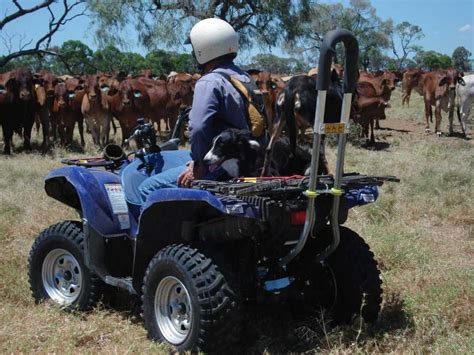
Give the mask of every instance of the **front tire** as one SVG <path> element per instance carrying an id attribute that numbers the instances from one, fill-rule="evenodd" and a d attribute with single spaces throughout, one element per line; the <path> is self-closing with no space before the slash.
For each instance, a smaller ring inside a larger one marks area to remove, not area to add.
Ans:
<path id="1" fill-rule="evenodd" d="M 56 303 L 66 307 L 66 309 L 89 310 L 97 303 L 103 282 L 84 265 L 84 234 L 79 223 L 71 221 L 66 221 L 51 226 L 45 230 L 36 238 L 29 255 L 29 282 L 33 297 L 37 303 L 49 299 Z"/>
<path id="2" fill-rule="evenodd" d="M 174 346 L 179 351 L 201 351 L 208 352 L 221 350 L 230 345 L 238 339 L 239 319 L 236 291 L 231 288 L 227 279 L 217 265 L 213 261 L 189 246 L 181 245 L 171 245 L 158 252 L 149 264 L 144 278 L 142 302 L 145 325 L 149 336 L 152 340 L 166 342 Z"/>

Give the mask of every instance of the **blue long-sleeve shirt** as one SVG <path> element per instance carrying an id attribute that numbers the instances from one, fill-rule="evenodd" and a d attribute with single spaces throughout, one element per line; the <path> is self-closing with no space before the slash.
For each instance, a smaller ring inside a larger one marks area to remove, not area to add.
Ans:
<path id="1" fill-rule="evenodd" d="M 201 161 L 212 146 L 212 140 L 224 130 L 230 128 L 249 129 L 246 116 L 245 102 L 240 94 L 226 78 L 215 71 L 221 72 L 234 77 L 243 82 L 250 82 L 250 76 L 231 62 L 227 62 L 219 65 L 209 73 L 205 75 L 197 81 L 194 92 L 192 108 L 189 117 L 190 140 L 192 157 L 194 161 Z"/>

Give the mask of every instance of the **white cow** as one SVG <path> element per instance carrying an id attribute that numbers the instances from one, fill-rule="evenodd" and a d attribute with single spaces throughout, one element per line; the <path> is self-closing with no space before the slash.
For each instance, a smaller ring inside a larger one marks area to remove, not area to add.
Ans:
<path id="1" fill-rule="evenodd" d="M 463 79 L 466 85 L 457 85 L 457 91 L 456 95 L 457 99 L 457 112 L 458 118 L 461 124 L 462 130 L 464 135 L 466 135 L 466 125 L 470 112 L 472 103 L 474 102 L 474 74 L 472 75 L 464 76 Z"/>

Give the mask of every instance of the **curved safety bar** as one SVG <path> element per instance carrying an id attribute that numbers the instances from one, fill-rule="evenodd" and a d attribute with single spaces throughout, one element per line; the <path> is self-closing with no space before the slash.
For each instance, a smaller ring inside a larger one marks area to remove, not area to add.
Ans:
<path id="1" fill-rule="evenodd" d="M 359 53 L 358 42 L 354 35 L 350 31 L 342 29 L 337 29 L 327 33 L 324 37 L 322 45 L 320 49 L 320 54 L 316 90 L 327 90 L 329 86 L 331 74 L 331 66 L 336 50 L 336 46 L 339 42 L 343 42 L 345 47 L 346 58 L 344 70 L 344 93 L 353 93 L 357 84 L 358 72 L 358 59 Z"/>
<path id="2" fill-rule="evenodd" d="M 326 93 L 329 88 L 331 72 L 331 64 L 336 51 L 336 43 L 343 42 L 345 46 L 346 56 L 344 75 L 344 96 L 342 104 L 341 118 L 340 123 L 346 125 L 349 119 L 351 99 L 357 83 L 358 71 L 358 43 L 354 35 L 346 30 L 339 29 L 328 32 L 325 36 L 321 47 L 316 88 L 318 92 L 313 133 L 313 139 L 312 156 L 308 190 L 305 194 L 308 199 L 305 224 L 297 244 L 289 253 L 280 260 L 279 265 L 283 268 L 302 251 L 307 239 L 313 228 L 315 217 L 315 207 L 314 200 L 316 196 L 317 174 L 321 141 L 320 127 L 324 122 L 324 116 L 326 101 Z M 344 152 L 347 133 L 339 133 L 335 180 L 332 191 L 333 203 L 331 222 L 333 233 L 333 240 L 327 249 L 317 256 L 317 260 L 321 261 L 336 249 L 339 242 L 339 227 L 338 223 L 339 199 L 343 192 L 340 188 L 344 161 Z"/>

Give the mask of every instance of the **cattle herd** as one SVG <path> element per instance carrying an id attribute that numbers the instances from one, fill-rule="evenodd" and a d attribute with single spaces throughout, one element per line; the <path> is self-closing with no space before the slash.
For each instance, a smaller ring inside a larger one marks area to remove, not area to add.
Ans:
<path id="1" fill-rule="evenodd" d="M 119 122 L 123 140 L 129 136 L 139 117 L 143 117 L 155 123 L 159 129 L 165 125 L 167 131 L 173 131 L 181 106 L 192 106 L 194 87 L 201 75 L 173 72 L 166 76 L 154 77 L 150 70 L 144 70 L 138 75 L 100 73 L 93 75 L 57 76 L 48 71 L 33 73 L 25 69 L 16 69 L 0 75 L 0 117 L 4 138 L 4 153 L 10 154 L 14 131 L 23 136 L 25 149 L 30 149 L 30 140 L 33 127 L 41 128 L 43 137 L 42 150 L 46 153 L 54 143 L 68 148 L 73 141 L 73 133 L 77 122 L 81 143 L 84 147 L 84 120 L 96 147 L 103 147 L 108 143 L 111 126 L 115 128 L 114 119 Z M 385 119 L 385 110 L 390 104 L 391 94 L 398 82 L 402 82 L 403 103 L 408 105 L 413 89 L 423 97 L 425 105 L 426 130 L 429 131 L 434 109 L 436 134 L 440 135 L 441 111 L 449 112 L 449 133 L 453 133 L 453 117 L 455 108 L 465 136 L 466 123 L 474 93 L 474 75 L 464 77 L 463 73 L 453 69 L 425 72 L 419 69 L 410 69 L 403 72 L 383 71 L 373 73 L 360 72 L 357 90 L 351 110 L 351 118 L 362 126 L 362 133 L 371 144 L 375 143 L 374 128 L 379 128 L 379 120 Z M 299 131 L 302 138 L 306 129 L 313 125 L 316 101 L 315 84 L 318 69 L 313 69 L 306 74 L 291 77 L 278 75 L 265 71 L 253 70 L 249 71 L 262 95 L 267 115 L 267 130 L 277 136 L 286 124 L 289 133 Z M 332 71 L 331 86 L 333 94 L 328 96 L 327 116 L 339 119 L 340 107 L 334 107 L 342 98 L 341 79 L 344 75 L 342 66 L 335 64 Z"/>

